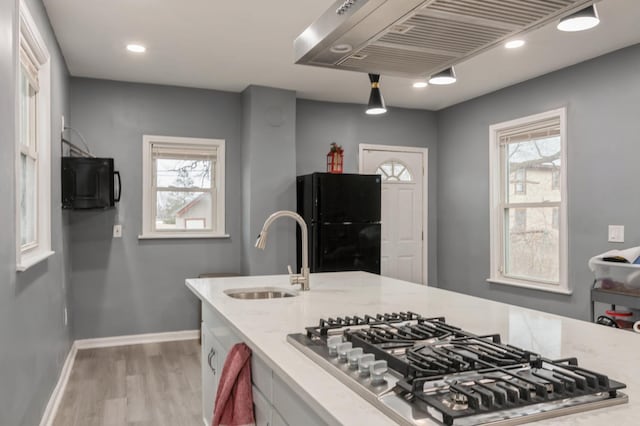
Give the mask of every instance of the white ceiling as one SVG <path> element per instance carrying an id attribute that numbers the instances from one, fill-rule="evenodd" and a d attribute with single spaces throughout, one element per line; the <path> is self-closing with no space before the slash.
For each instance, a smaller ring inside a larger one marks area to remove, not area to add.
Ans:
<path id="1" fill-rule="evenodd" d="M 183 0 L 43 0 L 71 74 L 76 76 L 214 89 L 239 92 L 252 84 L 295 90 L 299 98 L 366 104 L 369 94 L 368 78 L 365 74 L 293 64 L 293 40 L 326 9 L 332 4 L 334 0 L 257 0 L 249 1 Z M 435 110 L 640 42 L 640 0 L 604 0 L 598 3 L 601 24 L 593 30 L 577 33 L 564 33 L 556 30 L 554 24 L 528 34 L 526 47 L 516 50 L 507 50 L 501 47 L 486 52 L 456 66 L 459 82 L 451 86 L 416 89 L 411 87 L 412 79 L 383 76 L 380 84 L 387 104 L 393 106 Z M 144 44 L 148 49 L 144 55 L 134 55 L 125 51 L 125 45 L 132 42 Z"/>

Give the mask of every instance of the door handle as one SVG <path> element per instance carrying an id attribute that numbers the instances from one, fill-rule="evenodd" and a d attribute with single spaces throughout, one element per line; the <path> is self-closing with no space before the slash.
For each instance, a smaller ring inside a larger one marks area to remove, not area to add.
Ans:
<path id="1" fill-rule="evenodd" d="M 215 368 L 211 364 L 213 356 L 215 356 L 216 353 L 214 349 L 212 347 L 211 349 L 208 356 L 208 364 L 214 375 L 216 374 L 216 372 Z"/>
<path id="2" fill-rule="evenodd" d="M 121 181 L 121 177 L 119 171 L 114 171 L 114 176 L 117 176 L 118 185 L 117 198 L 114 197 L 114 202 L 120 202 L 121 197 L 121 193 L 122 189 L 121 188 L 122 186 Z"/>

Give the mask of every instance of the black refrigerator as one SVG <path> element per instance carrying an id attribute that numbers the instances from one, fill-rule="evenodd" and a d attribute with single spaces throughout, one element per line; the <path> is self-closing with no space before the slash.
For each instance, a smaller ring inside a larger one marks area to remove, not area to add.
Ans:
<path id="1" fill-rule="evenodd" d="M 315 173 L 297 177 L 297 211 L 308 225 L 309 237 L 309 262 L 310 272 L 327 272 L 360 270 L 380 274 L 381 234 L 381 179 L 379 175 Z M 301 238 L 298 237 L 297 256 L 298 268 L 301 264 Z"/>

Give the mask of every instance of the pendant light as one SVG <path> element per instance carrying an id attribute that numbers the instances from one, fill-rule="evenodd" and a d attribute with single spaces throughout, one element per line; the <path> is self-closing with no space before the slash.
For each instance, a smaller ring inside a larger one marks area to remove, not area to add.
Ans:
<path id="1" fill-rule="evenodd" d="M 591 5 L 583 9 L 561 19 L 557 26 L 558 30 L 569 32 L 581 31 L 590 29 L 598 25 L 600 21 L 595 5 Z"/>
<path id="2" fill-rule="evenodd" d="M 455 83 L 457 80 L 454 68 L 451 67 L 446 69 L 431 76 L 429 80 L 429 84 L 440 85 L 447 85 Z"/>
<path id="3" fill-rule="evenodd" d="M 380 90 L 380 74 L 368 74 L 371 84 L 371 90 L 367 109 L 365 114 L 372 115 L 377 115 L 386 113 L 387 111 L 383 97 Z"/>

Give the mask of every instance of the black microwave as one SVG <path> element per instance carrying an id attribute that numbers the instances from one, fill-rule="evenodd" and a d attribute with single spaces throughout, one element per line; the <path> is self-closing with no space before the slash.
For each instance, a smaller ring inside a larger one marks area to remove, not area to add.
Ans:
<path id="1" fill-rule="evenodd" d="M 114 170 L 114 159 L 108 158 L 62 157 L 62 208 L 67 209 L 103 209 L 115 206 L 115 203 L 120 201 L 121 183 L 119 172 Z M 116 188 L 116 177 L 117 179 L 117 191 Z"/>

